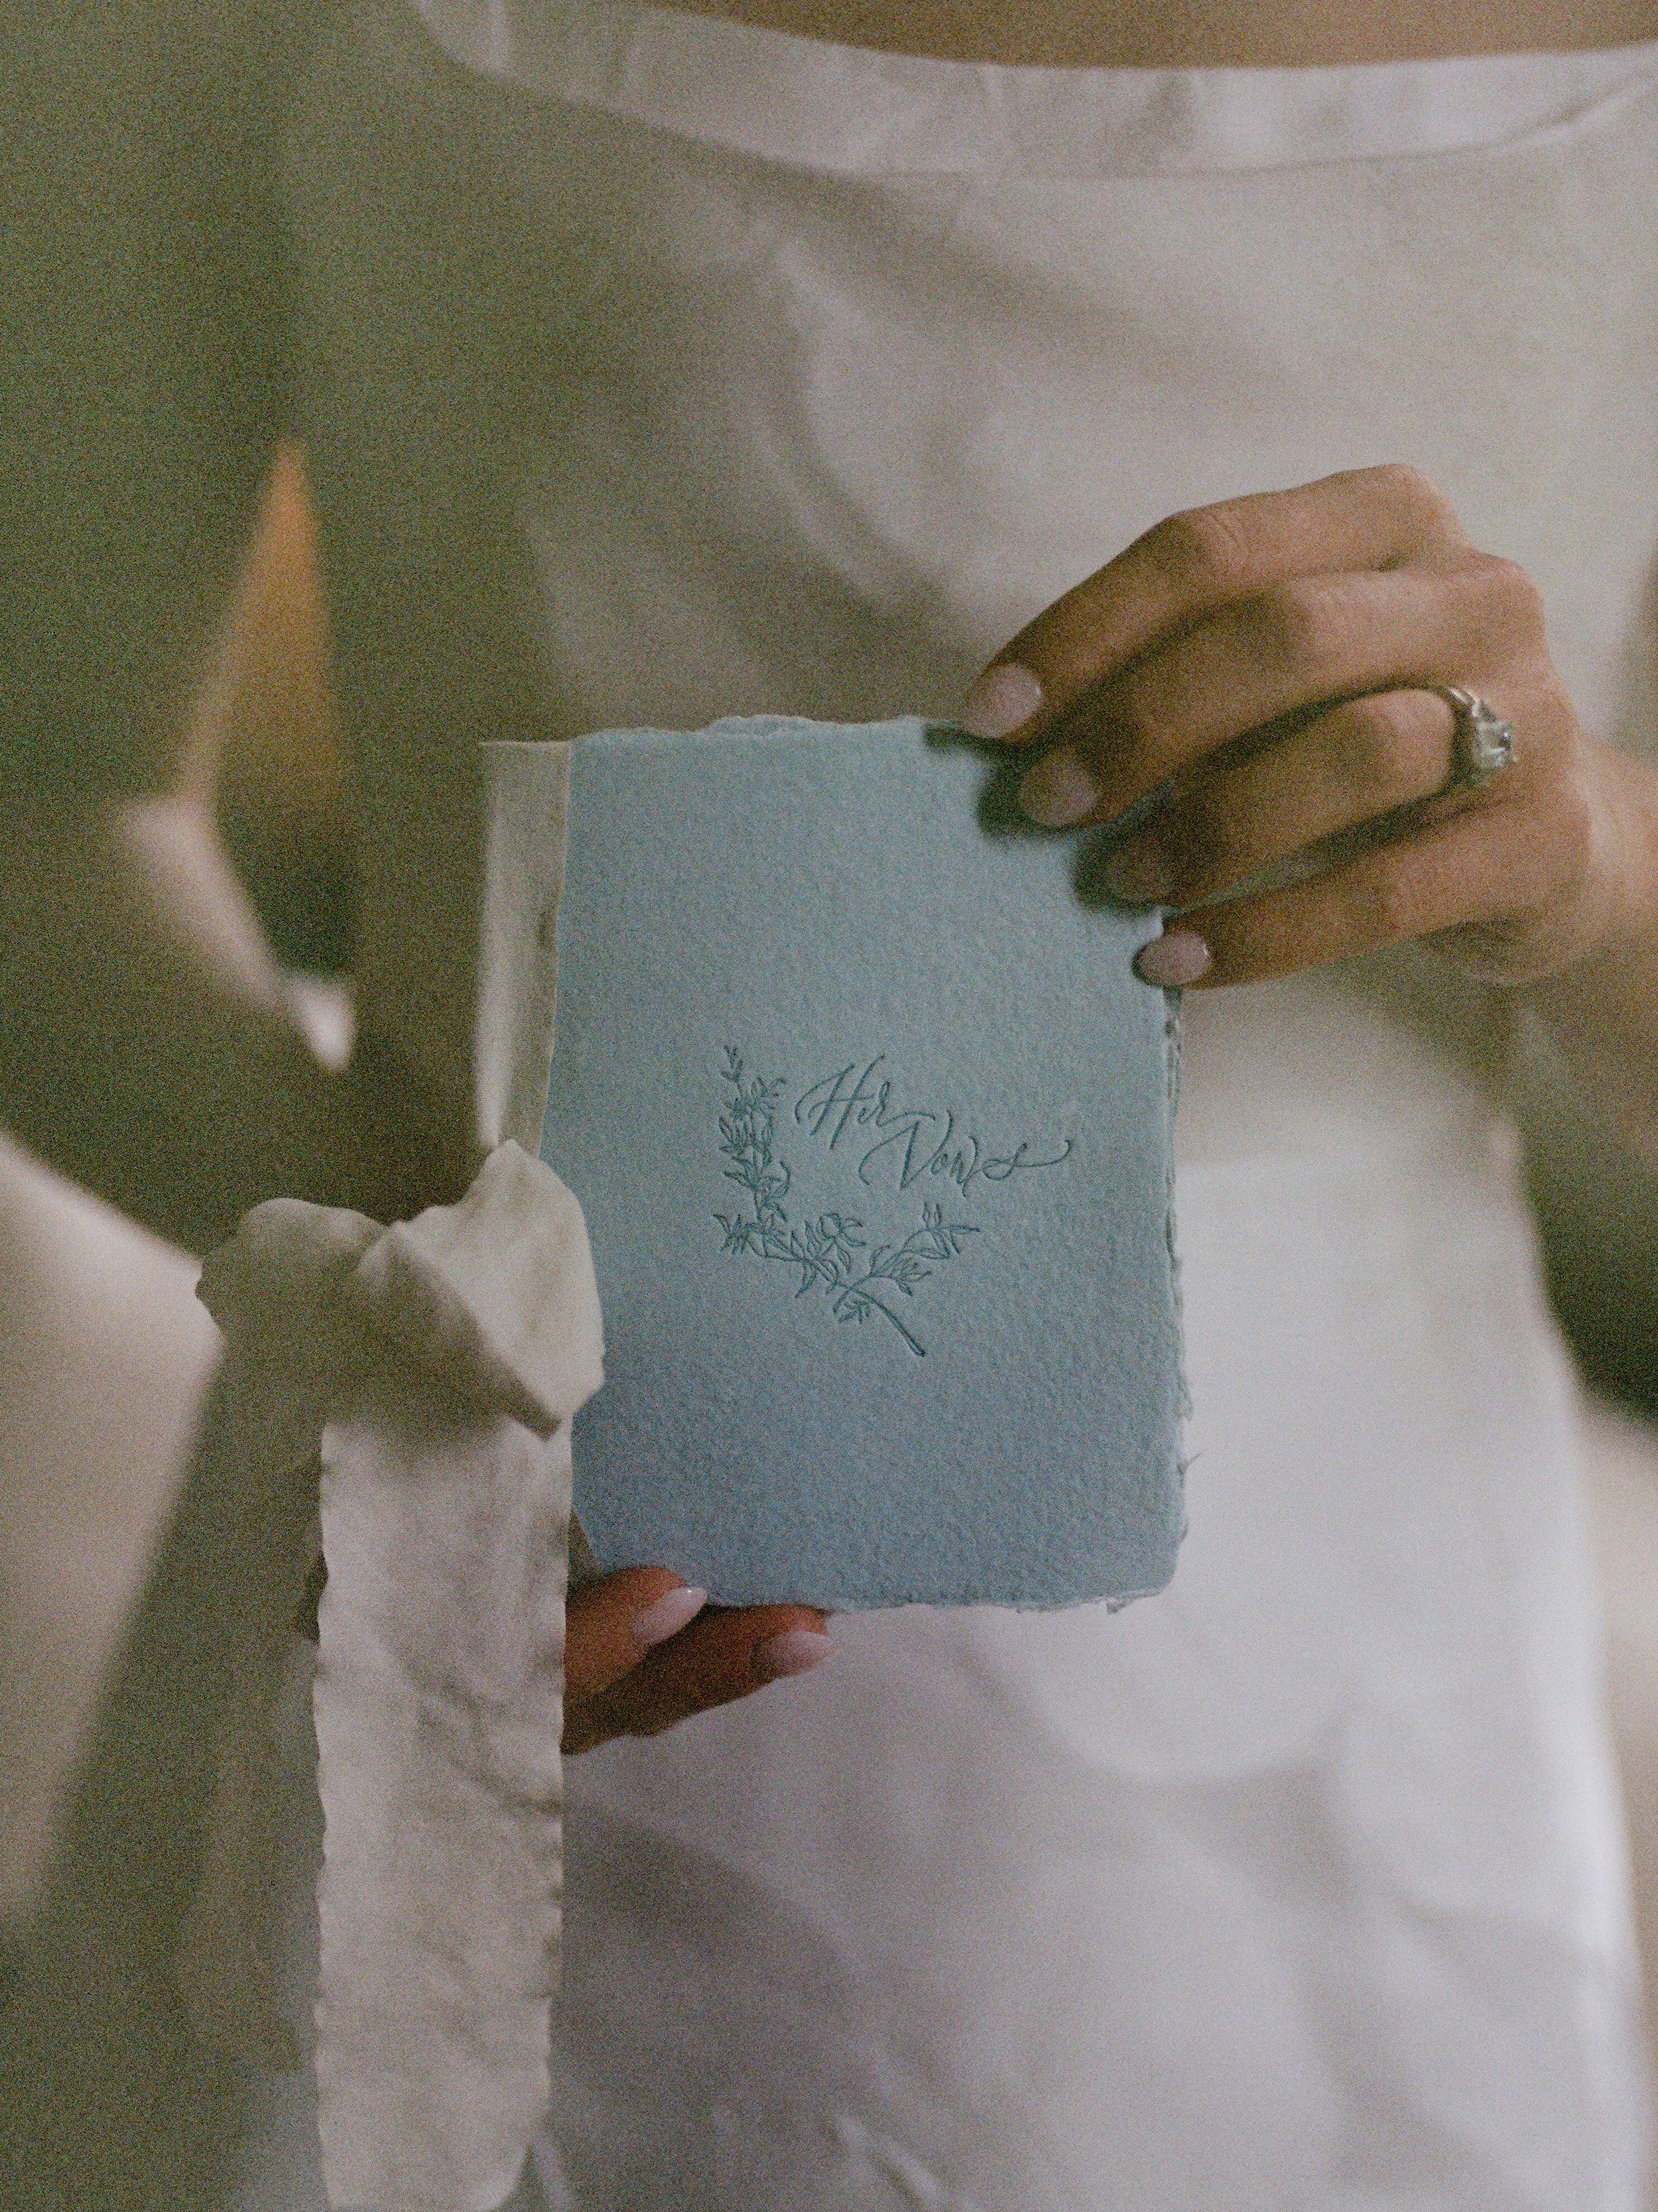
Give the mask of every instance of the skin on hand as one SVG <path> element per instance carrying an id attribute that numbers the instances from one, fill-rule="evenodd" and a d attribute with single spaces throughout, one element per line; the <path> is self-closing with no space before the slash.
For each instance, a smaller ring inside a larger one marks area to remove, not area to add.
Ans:
<path id="1" fill-rule="evenodd" d="M 806 1607 L 708 1607 L 704 1595 L 664 1568 L 625 1570 L 586 1586 L 569 1601 L 566 1628 L 564 1749 L 569 1754 L 586 1751 L 615 1736 L 656 1735 L 698 1713 L 746 1697 L 771 1682 L 813 1669 L 833 1655 L 822 1612 Z"/>
<path id="2" fill-rule="evenodd" d="M 1040 749 L 1021 787 L 1025 811 L 1048 826 L 1108 825 L 1138 801 L 1152 810 L 1108 858 L 1106 883 L 1125 899 L 1170 907 L 1178 917 L 1138 963 L 1147 981 L 1205 987 L 1263 980 L 1422 937 L 1481 978 L 1509 984 L 1547 978 L 1624 946 L 1649 959 L 1658 939 L 1658 778 L 1586 735 L 1548 656 L 1537 587 L 1514 563 L 1474 550 L 1441 492 L 1416 470 L 1387 465 L 1173 515 L 1045 611 L 1007 645 L 965 703 L 962 722 L 983 736 Z M 1441 795 L 1452 767 L 1453 709 L 1423 684 L 1454 684 L 1482 695 L 1517 731 L 1515 763 L 1478 790 Z M 1301 855 L 1312 861 L 1293 879 L 1214 902 L 1257 872 Z"/>

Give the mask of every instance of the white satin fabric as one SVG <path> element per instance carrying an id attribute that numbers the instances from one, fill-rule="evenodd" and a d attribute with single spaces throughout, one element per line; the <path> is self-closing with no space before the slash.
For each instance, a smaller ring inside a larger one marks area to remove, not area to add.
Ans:
<path id="1" fill-rule="evenodd" d="M 914 1612 L 842 1620 L 832 1668 L 655 1740 L 584 1759 L 570 1791 L 564 1997 L 545 2185 L 588 2212 L 1480 2212 L 1635 2207 L 1644 2154 L 1622 1850 L 1598 1698 L 1568 1392 L 1495 1086 L 1491 1010 L 1407 958 L 1375 971 L 1190 1001 L 1179 1201 L 1193 1400 L 1189 1539 L 1173 1589 L 1123 1615 Z M 546 732 L 777 708 L 839 716 L 948 708 L 994 645 L 1164 513 L 1395 457 L 1431 471 L 1480 543 L 1521 560 L 1545 589 L 1557 656 L 1592 727 L 1624 739 L 1647 726 L 1642 621 L 1658 506 L 1658 53 L 1297 72 L 1003 71 L 881 57 L 650 9 L 430 0 L 423 13 L 380 0 L 344 11 L 320 53 L 294 159 L 307 289 L 307 389 L 348 710 L 363 723 L 413 652 L 422 714 L 478 696 L 479 611 L 499 699 Z"/>

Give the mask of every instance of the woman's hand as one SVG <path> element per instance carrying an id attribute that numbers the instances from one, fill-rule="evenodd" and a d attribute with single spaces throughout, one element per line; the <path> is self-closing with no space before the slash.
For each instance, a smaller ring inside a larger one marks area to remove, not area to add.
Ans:
<path id="1" fill-rule="evenodd" d="M 640 1568 L 613 1574 L 580 1590 L 569 1602 L 566 1635 L 564 1750 L 579 1753 L 619 1735 L 654 1735 L 701 1711 L 746 1697 L 771 1682 L 812 1669 L 833 1654 L 821 1612 L 799 1606 L 706 1609 L 705 1595 L 663 1568 Z"/>
<path id="2" fill-rule="evenodd" d="M 1140 956 L 1139 972 L 1151 983 L 1214 986 L 1259 980 L 1424 937 L 1481 977 L 1511 983 L 1552 976 L 1627 942 L 1647 959 L 1658 936 L 1658 778 L 1586 736 L 1549 659 L 1538 591 L 1516 566 L 1474 550 L 1439 491 L 1415 470 L 1391 465 L 1343 474 L 1288 492 L 1248 497 L 1173 516 L 1045 611 L 1007 646 L 965 702 L 961 722 L 975 734 L 1042 748 L 1020 790 L 1026 812 L 1047 826 L 1107 825 L 1137 801 L 1149 802 L 1106 863 L 1106 884 L 1123 897 L 1179 909 L 1179 921 Z M 1454 685 L 1484 697 L 1516 730 L 1515 762 L 1478 789 L 1448 792 L 1454 714 L 1426 685 Z M 1315 865 L 1233 899 L 1210 903 L 1261 870 L 1302 854 Z"/>

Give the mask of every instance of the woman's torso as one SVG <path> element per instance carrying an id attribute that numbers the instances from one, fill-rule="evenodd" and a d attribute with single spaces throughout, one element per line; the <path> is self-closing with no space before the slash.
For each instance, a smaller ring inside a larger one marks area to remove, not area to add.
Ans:
<path id="1" fill-rule="evenodd" d="M 978 2205 L 983 2212 L 1631 2202 L 1616 1850 L 1598 1754 L 1564 1390 L 1503 1135 L 1460 1019 L 1412 961 L 1194 1004 L 1179 1142 L 1194 1418 L 1191 1537 L 1173 1590 L 1119 1620 L 913 1613 L 844 1623 L 836 1667 L 787 1693 L 584 1763 L 574 1787 L 564 2133 L 585 2207 Z M 644 9 L 429 0 L 430 38 L 403 4 L 348 10 L 323 52 L 294 146 L 311 422 L 347 709 L 364 744 L 395 717 L 450 742 L 781 708 L 839 718 L 949 708 L 988 653 L 1041 605 L 1173 508 L 1383 459 L 1413 459 L 1447 485 L 1475 538 L 1538 575 L 1561 663 L 1592 728 L 1636 743 L 1647 707 L 1643 624 L 1658 508 L 1658 71 L 1650 55 L 1314 72 L 1009 70 L 873 53 Z"/>

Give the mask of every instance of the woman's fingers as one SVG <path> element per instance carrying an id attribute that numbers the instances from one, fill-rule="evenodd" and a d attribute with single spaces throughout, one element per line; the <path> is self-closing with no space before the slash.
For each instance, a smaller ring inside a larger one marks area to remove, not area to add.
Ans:
<path id="1" fill-rule="evenodd" d="M 666 1569 L 642 1568 L 625 1571 L 589 1584 L 570 1599 L 566 1614 L 565 1692 L 567 1704 L 576 1704 L 599 1694 L 641 1663 L 649 1651 L 684 1629 L 705 1606 L 706 1591 L 688 1586 Z"/>
<path id="2" fill-rule="evenodd" d="M 1327 702 L 1434 681 L 1471 685 L 1498 694 L 1518 659 L 1542 657 L 1542 623 L 1535 587 L 1512 562 L 1472 555 L 1453 568 L 1301 576 L 1219 609 L 1137 660 L 1065 720 L 1054 745 L 1028 772 L 1020 795 L 1027 813 L 1051 827 L 1108 821 L 1151 790 L 1226 747 Z"/>
<path id="3" fill-rule="evenodd" d="M 820 1612 L 802 1606 L 704 1610 L 704 1593 L 685 1586 L 664 1569 L 631 1570 L 589 1586 L 571 1600 L 567 1618 L 564 1749 L 575 1753 L 621 1734 L 657 1734 L 678 1722 L 822 1662 L 833 1650 Z"/>
<path id="4" fill-rule="evenodd" d="M 1006 645 L 963 703 L 962 726 L 980 737 L 1029 744 L 1050 735 L 1097 690 L 1156 643 L 1230 602 L 1250 599 L 1295 578 L 1443 562 L 1466 550 L 1466 541 L 1443 495 L 1417 470 L 1393 465 L 1337 474 L 1293 490 L 1251 495 L 1176 514 L 1159 525 L 1045 611 Z"/>
<path id="5" fill-rule="evenodd" d="M 1473 803 L 1363 852 L 1348 862 L 1281 888 L 1186 910 L 1136 963 L 1145 981 L 1209 987 L 1265 980 L 1418 938 L 1438 939 L 1474 974 L 1509 984 L 1548 973 L 1570 957 L 1599 923 L 1590 913 L 1592 809 L 1575 786 L 1551 789 L 1544 804 L 1521 785 L 1518 768 Z"/>
<path id="6" fill-rule="evenodd" d="M 814 1668 L 833 1653 L 821 1613 L 806 1607 L 782 1607 L 710 1612 L 583 1710 L 574 1735 L 567 1720 L 566 1747 L 579 1751 L 615 1735 L 656 1735 L 695 1715 L 742 1698 L 772 1682 Z"/>
<path id="7" fill-rule="evenodd" d="M 963 708 L 967 729 L 1035 748 L 1019 794 L 1027 814 L 1049 827 L 1113 826 L 1119 841 L 1105 877 L 1119 895 L 1177 908 L 1179 919 L 1137 963 L 1145 981 L 1168 985 L 1259 981 L 1416 937 L 1439 937 L 1475 970 L 1515 981 L 1582 951 L 1588 913 L 1618 874 L 1595 791 L 1604 781 L 1548 660 L 1539 593 L 1517 566 L 1472 550 L 1440 492 L 1414 470 L 1387 468 L 1350 472 L 1293 490 L 1224 502 L 1172 517 L 1041 615 L 1004 648 Z M 1436 686 L 1475 691 L 1516 726 L 1520 763 L 1487 790 L 1448 790 L 1455 721 Z"/>
<path id="8" fill-rule="evenodd" d="M 1211 899 L 1251 876 L 1341 833 L 1428 799 L 1444 786 L 1451 771 L 1454 718 L 1449 704 L 1437 694 L 1411 689 L 1353 700 L 1253 750 L 1225 755 L 1177 785 L 1149 827 L 1118 846 L 1102 872 L 1106 886 L 1124 901 L 1185 907 Z"/>

